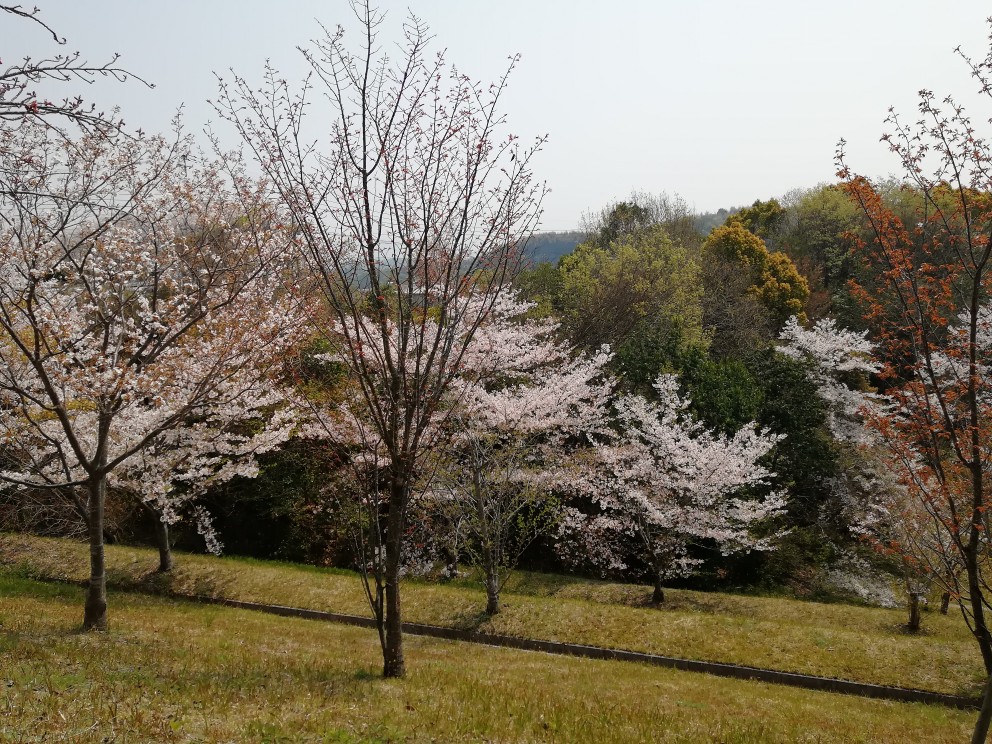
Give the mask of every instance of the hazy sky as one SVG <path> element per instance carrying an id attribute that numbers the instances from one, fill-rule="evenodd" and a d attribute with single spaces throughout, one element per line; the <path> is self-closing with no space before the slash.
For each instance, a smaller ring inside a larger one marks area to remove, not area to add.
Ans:
<path id="1" fill-rule="evenodd" d="M 975 98 L 976 85 L 952 50 L 959 44 L 976 59 L 987 53 L 989 3 L 975 0 L 835 0 L 831 2 L 751 0 L 615 0 L 611 2 L 580 0 L 386 0 L 381 6 L 389 11 L 384 36 L 393 41 L 409 8 L 426 21 L 451 62 L 475 78 L 491 80 L 503 71 L 510 53 L 523 55 L 503 105 L 513 131 L 525 137 L 547 133 L 549 140 L 535 167 L 550 188 L 542 229 L 573 229 L 583 213 L 628 195 L 632 189 L 680 194 L 698 211 L 741 205 L 833 179 L 835 145 L 842 136 L 848 141 L 849 162 L 861 173 L 883 176 L 898 169 L 879 137 L 890 104 L 913 119 L 918 89 L 954 94 L 969 104 L 975 121 L 985 123 L 992 114 L 992 102 Z M 214 115 L 206 100 L 216 93 L 215 73 L 233 69 L 250 80 L 259 80 L 267 57 L 290 81 L 301 78 L 305 71 L 297 48 L 322 33 L 318 23 L 356 28 L 346 0 L 285 0 L 279 3 L 250 0 L 37 0 L 47 21 L 68 38 L 68 46 L 97 62 L 118 51 L 125 66 L 157 85 L 152 91 L 135 84 L 98 84 L 81 91 L 103 107 L 119 104 L 128 123 L 162 131 L 178 106 L 184 102 L 188 127 L 198 130 Z M 38 56 L 54 50 L 49 36 L 23 22 L 6 15 L 0 18 L 0 56 L 6 64 L 27 53 Z"/>

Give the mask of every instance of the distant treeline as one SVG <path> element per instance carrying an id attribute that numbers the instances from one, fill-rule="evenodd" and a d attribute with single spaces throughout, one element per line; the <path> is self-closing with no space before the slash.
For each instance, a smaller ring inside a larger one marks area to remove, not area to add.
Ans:
<path id="1" fill-rule="evenodd" d="M 556 264 L 560 258 L 571 253 L 579 243 L 583 242 L 590 234 L 582 229 L 572 231 L 555 231 L 535 233 L 527 243 L 527 256 L 534 266 L 543 263 Z M 715 228 L 723 224 L 728 216 L 738 211 L 738 208 L 726 209 L 722 208 L 717 211 L 692 216 L 693 224 L 703 238 Z"/>

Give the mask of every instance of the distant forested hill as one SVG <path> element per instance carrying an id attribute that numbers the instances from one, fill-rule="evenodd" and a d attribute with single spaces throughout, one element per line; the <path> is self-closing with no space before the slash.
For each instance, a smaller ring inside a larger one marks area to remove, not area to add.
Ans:
<path id="1" fill-rule="evenodd" d="M 567 232 L 547 232 L 534 234 L 528 243 L 526 251 L 529 259 L 535 265 L 542 263 L 556 264 L 561 257 L 572 252 L 576 246 L 586 238 L 587 234 L 582 231 L 569 231 Z"/>

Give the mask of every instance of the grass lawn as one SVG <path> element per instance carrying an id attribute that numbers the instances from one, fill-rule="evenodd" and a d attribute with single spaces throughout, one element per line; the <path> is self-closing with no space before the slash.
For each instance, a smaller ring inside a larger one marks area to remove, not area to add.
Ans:
<path id="1" fill-rule="evenodd" d="M 412 581 L 404 586 L 404 618 L 409 621 L 472 628 L 495 633 L 604 646 L 704 660 L 734 663 L 958 694 L 978 695 L 983 677 L 978 649 L 959 615 L 925 614 L 923 633 L 914 637 L 902 631 L 903 611 L 760 597 L 675 590 L 666 591 L 666 605 L 660 610 L 645 606 L 649 588 L 523 573 L 507 587 L 503 612 L 490 620 L 480 613 L 486 604 L 482 590 L 468 582 L 439 585 Z M 150 572 L 157 564 L 154 550 L 109 546 L 107 553 L 110 581 L 117 586 L 160 584 L 161 589 L 364 615 L 369 612 L 356 574 L 273 562 L 179 554 L 175 571 L 165 582 Z M 0 564 L 17 567 L 19 575 L 80 580 L 88 576 L 87 547 L 82 543 L 0 534 Z M 121 626 L 115 600 L 109 608 L 112 627 Z"/>
<path id="2" fill-rule="evenodd" d="M 381 661 L 375 635 L 366 630 L 134 594 L 111 593 L 113 624 L 109 633 L 78 633 L 83 592 L 74 586 L 39 583 L 4 571 L 0 579 L 0 741 L 125 742 L 222 742 L 553 741 L 586 742 L 660 741 L 673 742 L 958 742 L 967 740 L 976 714 L 939 707 L 885 702 L 674 671 L 627 663 L 594 661 L 412 637 L 407 642 L 409 674 L 403 681 L 378 678 Z"/>

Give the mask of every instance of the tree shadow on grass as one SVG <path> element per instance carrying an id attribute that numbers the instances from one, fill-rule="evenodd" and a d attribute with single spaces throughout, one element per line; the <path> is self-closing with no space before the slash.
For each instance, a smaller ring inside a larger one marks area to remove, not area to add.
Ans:
<path id="1" fill-rule="evenodd" d="M 487 612 L 470 609 L 466 609 L 453 614 L 451 626 L 456 629 L 473 632 L 478 632 L 482 626 L 489 622 L 491 617 Z"/>
<path id="2" fill-rule="evenodd" d="M 885 632 L 908 638 L 925 638 L 929 636 L 937 636 L 939 632 L 923 623 L 917 630 L 912 630 L 907 623 L 899 622 L 901 623 L 885 623 L 880 626 Z"/>
<path id="3" fill-rule="evenodd" d="M 192 575 L 184 573 L 179 567 L 168 572 L 162 572 L 152 569 L 137 575 L 127 569 L 108 569 L 107 574 L 108 586 L 118 589 L 163 596 L 221 599 L 232 597 L 233 577 L 219 573 L 197 573 Z"/>

